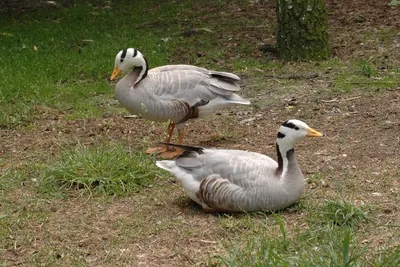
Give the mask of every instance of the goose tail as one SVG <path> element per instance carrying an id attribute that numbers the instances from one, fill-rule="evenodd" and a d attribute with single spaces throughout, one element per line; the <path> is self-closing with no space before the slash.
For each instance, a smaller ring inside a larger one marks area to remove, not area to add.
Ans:
<path id="1" fill-rule="evenodd" d="M 236 94 L 232 94 L 226 97 L 226 98 L 229 103 L 236 104 L 249 105 L 251 104 L 250 100 L 244 98 Z"/>
<path id="2" fill-rule="evenodd" d="M 171 172 L 173 167 L 176 165 L 174 161 L 170 160 L 163 160 L 161 161 L 156 161 L 156 166 L 158 166 L 158 167 L 167 171 Z"/>

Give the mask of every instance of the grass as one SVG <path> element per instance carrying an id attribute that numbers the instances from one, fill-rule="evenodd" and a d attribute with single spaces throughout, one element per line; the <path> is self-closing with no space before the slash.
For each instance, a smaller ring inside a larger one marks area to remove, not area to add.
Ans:
<path id="1" fill-rule="evenodd" d="M 275 215 L 276 224 L 279 228 L 275 228 L 280 234 L 277 236 L 272 236 L 267 233 L 260 232 L 256 235 L 250 235 L 246 232 L 247 238 L 244 234 L 239 237 L 243 242 L 236 242 L 237 247 L 233 248 L 228 256 L 224 258 L 219 258 L 218 261 L 228 266 L 298 266 L 335 266 L 339 265 L 344 261 L 349 261 L 349 231 L 345 229 L 340 229 L 331 225 L 326 225 L 317 227 L 313 226 L 303 229 L 298 229 L 295 234 L 288 232 L 284 219 L 279 215 Z M 275 229 L 269 226 L 270 230 Z"/>
<path id="2" fill-rule="evenodd" d="M 70 150 L 66 150 L 62 151 L 59 159 L 38 167 L 37 174 L 39 178 L 36 178 L 41 185 L 41 190 L 59 191 L 65 189 L 84 189 L 92 193 L 100 193 L 108 195 L 114 195 L 131 194 L 137 191 L 142 187 L 151 185 L 156 175 L 160 174 L 160 171 L 148 157 L 148 156 L 140 152 L 135 153 L 126 149 L 122 144 L 114 144 L 100 144 L 94 147 L 90 147 L 79 145 Z"/>
<path id="3" fill-rule="evenodd" d="M 355 95 L 372 94 L 377 97 L 388 88 L 397 88 L 400 75 L 399 68 L 388 59 L 388 67 L 383 69 L 376 56 L 345 59 L 333 58 L 324 62 L 284 63 L 257 50 L 258 43 L 274 34 L 274 22 L 261 30 L 260 25 L 265 25 L 265 16 L 244 12 L 252 5 L 247 1 L 212 1 L 203 3 L 190 1 L 62 1 L 57 1 L 61 7 L 40 7 L 27 12 L 7 12 L 0 15 L 0 76 L 0 130 L 2 140 L 0 144 L 0 266 L 47 266 L 93 266 L 160 265 L 261 266 L 396 266 L 400 264 L 398 240 L 397 195 L 399 172 L 391 173 L 396 157 L 390 154 L 390 164 L 382 165 L 382 175 L 358 172 L 367 165 L 345 171 L 335 165 L 337 154 L 348 153 L 347 161 L 352 161 L 346 145 L 355 143 L 362 132 L 353 131 L 347 144 L 345 133 L 332 131 L 327 143 L 340 139 L 338 147 L 321 148 L 317 154 L 299 156 L 308 174 L 308 188 L 303 198 L 293 206 L 275 214 L 268 213 L 220 215 L 205 214 L 185 197 L 180 185 L 171 177 L 159 171 L 152 159 L 133 148 L 152 145 L 155 137 L 160 137 L 163 124 L 144 123 L 140 120 L 118 120 L 125 112 L 113 98 L 114 84 L 108 82 L 117 52 L 122 48 L 136 47 L 146 55 L 151 67 L 172 63 L 187 63 L 214 69 L 237 72 L 244 80 L 243 96 L 252 98 L 252 106 L 244 118 L 260 115 L 255 122 L 245 127 L 258 127 L 257 134 L 270 138 L 262 122 L 272 120 L 273 126 L 283 115 L 310 117 L 308 110 L 323 114 L 329 126 L 334 126 L 334 118 L 343 116 L 332 108 L 341 102 L 321 104 L 320 99 L 327 100 Z M 200 122 L 213 128 L 218 134 L 212 141 L 222 146 L 240 145 L 241 139 L 251 141 L 256 137 L 234 128 L 243 129 L 236 117 L 222 115 Z M 397 35 L 393 32 L 363 34 L 365 43 L 376 37 L 389 48 Z M 74 130 L 79 127 L 86 129 L 95 128 L 98 123 L 110 125 L 100 139 Z M 318 73 L 318 79 L 286 79 L 280 75 Z M 299 103 L 288 109 L 285 98 L 299 98 Z M 365 202 L 372 201 L 376 206 L 352 204 L 356 196 Z M 191 35 L 184 34 L 194 28 L 207 29 Z M 205 133 L 209 129 L 194 128 L 193 135 Z M 371 191 L 382 192 L 382 196 L 369 199 Z M 313 153 L 318 149 L 311 146 L 308 152 Z M 374 126 L 368 121 L 365 131 Z M 330 154 L 332 159 L 318 160 Z M 261 150 L 258 144 L 248 147 Z M 356 150 L 370 151 L 364 146 Z M 358 106 L 349 100 L 348 105 Z"/>
<path id="4" fill-rule="evenodd" d="M 144 52 L 152 67 L 168 63 L 168 58 L 182 47 L 189 51 L 198 51 L 188 54 L 187 62 L 212 68 L 223 68 L 227 70 L 242 71 L 250 69 L 261 69 L 287 72 L 289 67 L 283 67 L 274 61 L 249 57 L 254 46 L 244 44 L 221 50 L 214 37 L 219 32 L 218 20 L 209 19 L 207 23 L 201 22 L 203 27 L 211 30 L 183 39 L 179 33 L 190 27 L 188 23 L 177 19 L 176 14 L 184 14 L 190 6 L 190 2 L 183 2 L 178 5 L 171 2 L 165 2 L 157 8 L 146 5 L 146 1 L 137 1 L 134 6 L 125 1 L 119 1 L 109 7 L 106 2 L 86 1 L 76 3 L 70 8 L 54 8 L 45 13 L 39 11 L 34 11 L 18 20 L 14 18 L 14 14 L 4 13 L 0 20 L 2 31 L 0 38 L 4 46 L 0 51 L 0 59 L 3 63 L 0 72 L 3 78 L 0 82 L 0 102 L 4 111 L 0 113 L 0 128 L 13 128 L 19 125 L 28 125 L 34 121 L 35 106 L 50 106 L 61 111 L 68 111 L 69 118 L 84 118 L 104 115 L 105 110 L 95 104 L 87 105 L 87 101 L 101 94 L 112 98 L 112 88 L 107 81 L 113 66 L 114 57 L 119 50 L 128 46 L 135 46 Z M 354 75 L 349 76 L 350 69 L 344 67 L 342 74 L 338 76 L 334 90 L 347 93 L 359 84 L 375 90 L 396 85 L 400 73 L 379 75 L 379 80 L 366 80 L 377 74 L 375 67 L 364 59 L 355 64 Z M 231 21 L 226 27 L 239 30 L 245 25 Z M 135 16 L 127 23 L 126 16 L 131 13 L 147 15 L 145 17 Z M 310 64 L 302 67 L 308 71 L 314 67 Z M 337 67 L 337 61 L 333 60 L 331 66 Z"/>
<path id="5" fill-rule="evenodd" d="M 365 212 L 349 203 L 345 202 L 328 201 L 319 208 L 309 208 L 313 205 L 308 203 L 309 210 L 316 214 L 316 217 L 310 214 L 308 223 L 288 228 L 288 223 L 281 214 L 273 214 L 274 221 L 262 214 L 255 218 L 250 215 L 246 215 L 238 220 L 232 227 L 232 222 L 227 223 L 226 218 L 222 218 L 222 225 L 236 231 L 232 247 L 231 242 L 227 242 L 228 255 L 224 257 L 218 256 L 210 259 L 209 264 L 228 266 L 395 266 L 400 262 L 399 249 L 388 250 L 377 258 L 370 259 L 367 264 L 364 257 L 368 256 L 369 244 L 361 245 L 357 237 L 357 229 L 367 222 Z"/>
<path id="6" fill-rule="evenodd" d="M 113 68 L 114 58 L 118 51 L 129 46 L 134 46 L 146 51 L 146 55 L 153 66 L 161 65 L 167 63 L 169 47 L 173 45 L 177 40 L 163 43 L 160 36 L 177 31 L 179 26 L 175 24 L 173 19 L 164 19 L 164 25 L 168 30 L 156 27 L 150 32 L 146 31 L 147 23 L 156 18 L 162 19 L 180 10 L 184 5 L 175 5 L 168 2 L 163 4 L 158 8 L 149 12 L 144 2 L 137 1 L 134 6 L 126 1 L 121 1 L 111 8 L 106 8 L 107 4 L 96 1 L 85 1 L 74 4 L 71 8 L 58 8 L 52 9 L 48 12 L 34 11 L 28 15 L 16 20 L 13 14 L 6 13 L 1 16 L 0 23 L 3 33 L 0 38 L 3 45 L 0 51 L 0 59 L 3 63 L 0 72 L 3 78 L 0 82 L 0 102 L 4 111 L 0 115 L 0 127 L 10 128 L 20 125 L 27 125 L 33 121 L 34 105 L 41 105 L 50 106 L 63 110 L 74 111 L 74 118 L 101 115 L 103 111 L 97 106 L 86 104 L 89 99 L 100 94 L 107 94 L 110 98 L 113 92 L 107 81 Z M 136 14 L 147 13 L 146 18 L 134 17 L 132 21 L 126 22 L 126 16 L 132 12 Z"/>
<path id="7" fill-rule="evenodd" d="M 288 240 L 284 241 L 279 238 L 257 238 L 245 241 L 245 247 L 235 250 L 227 259 L 222 259 L 222 263 L 228 266 L 319 266 L 350 266 L 349 262 L 357 261 L 358 255 L 350 255 L 349 248 L 350 239 L 348 231 L 344 233 L 335 229 L 324 228 L 320 230 L 318 237 L 326 242 L 306 240 L 305 235 L 300 235 Z M 300 247 L 297 246 L 298 243 L 305 244 Z"/>
<path id="8" fill-rule="evenodd" d="M 349 226 L 354 227 L 359 223 L 367 220 L 366 213 L 359 208 L 349 203 L 341 201 L 326 201 L 326 202 L 323 208 L 319 213 L 321 217 L 326 221 L 330 222 L 334 225 L 345 226 Z"/>
<path id="9" fill-rule="evenodd" d="M 394 68 L 392 71 L 382 70 L 377 70 L 376 66 L 375 66 L 366 60 L 362 59 L 357 61 L 352 64 L 351 68 L 347 67 L 342 67 L 342 73 L 337 76 L 335 83 L 334 91 L 339 92 L 346 93 L 351 92 L 358 88 L 365 92 L 378 91 L 384 89 L 391 88 L 395 88 L 399 85 L 398 78 L 400 74 L 399 69 Z"/>
<path id="10" fill-rule="evenodd" d="M 376 73 L 376 68 L 367 61 L 363 60 L 360 60 L 358 63 L 361 75 L 365 76 L 369 78 L 374 74 Z"/>

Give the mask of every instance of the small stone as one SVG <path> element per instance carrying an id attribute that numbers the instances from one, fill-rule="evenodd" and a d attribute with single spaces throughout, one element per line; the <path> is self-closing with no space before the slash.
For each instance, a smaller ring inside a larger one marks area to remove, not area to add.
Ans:
<path id="1" fill-rule="evenodd" d="M 362 200 L 358 199 L 357 198 L 354 202 L 355 205 L 360 206 L 364 205 L 366 203 Z"/>

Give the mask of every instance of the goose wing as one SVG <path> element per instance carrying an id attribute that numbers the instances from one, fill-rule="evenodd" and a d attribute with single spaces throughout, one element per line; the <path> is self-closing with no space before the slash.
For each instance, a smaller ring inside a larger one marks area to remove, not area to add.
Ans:
<path id="1" fill-rule="evenodd" d="M 182 181 L 186 179 L 192 180 L 198 184 L 212 175 L 217 175 L 225 179 L 231 183 L 246 189 L 256 187 L 262 184 L 268 183 L 268 180 L 276 177 L 275 171 L 278 166 L 277 162 L 267 156 L 258 153 L 239 150 L 204 149 L 205 148 L 171 144 L 170 145 L 183 148 L 184 152 L 174 161 L 158 161 L 156 165 L 176 175 L 178 179 Z"/>
<path id="2" fill-rule="evenodd" d="M 210 73 L 216 75 L 220 74 L 219 75 L 223 77 L 227 77 L 228 79 L 232 79 L 238 81 L 241 79 L 236 75 L 232 73 L 224 72 L 212 71 L 204 68 L 191 65 L 186 65 L 182 64 L 180 65 L 167 65 L 154 68 L 149 71 L 155 73 L 159 72 L 180 71 L 196 71 L 204 73 Z"/>
<path id="3" fill-rule="evenodd" d="M 217 175 L 225 179 L 229 182 L 245 189 L 256 187 L 266 182 L 267 181 L 266 177 L 275 176 L 275 171 L 278 166 L 277 162 L 267 156 L 257 153 L 238 150 L 203 149 L 203 153 L 191 152 L 186 152 L 175 160 L 176 165 L 189 171 L 195 180 L 200 182 L 212 175 Z"/>
<path id="4" fill-rule="evenodd" d="M 207 102 L 212 100 L 219 96 L 225 98 L 228 103 L 232 97 L 232 101 L 240 102 L 241 100 L 244 104 L 248 104 L 248 100 L 242 99 L 238 100 L 238 96 L 233 94 L 241 88 L 235 83 L 241 79 L 236 75 L 231 73 L 212 71 L 199 67 L 187 65 L 169 65 L 152 69 L 148 73 L 149 79 L 144 79 L 142 86 L 144 86 L 151 89 L 154 94 L 158 96 L 160 100 L 169 101 L 176 99 L 187 102 L 189 106 L 193 106 L 197 103 L 202 102 Z"/>
<path id="5" fill-rule="evenodd" d="M 273 191 L 279 178 L 275 173 L 278 163 L 264 155 L 257 153 L 238 150 L 227 150 L 205 149 L 201 148 L 184 146 L 185 152 L 174 161 L 157 161 L 158 166 L 171 172 L 181 181 L 186 191 L 191 198 L 203 206 L 206 210 L 213 211 L 252 211 L 264 209 L 266 205 L 264 200 L 260 202 L 259 195 L 267 196 L 265 201 L 268 201 L 268 192 Z"/>

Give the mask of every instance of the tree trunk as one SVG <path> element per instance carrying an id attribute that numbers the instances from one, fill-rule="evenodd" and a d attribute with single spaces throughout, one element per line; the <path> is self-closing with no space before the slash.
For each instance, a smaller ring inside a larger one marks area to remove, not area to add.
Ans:
<path id="1" fill-rule="evenodd" d="M 324 0 L 277 0 L 277 14 L 278 22 L 277 45 L 281 58 L 288 61 L 307 60 L 322 60 L 329 57 L 328 36 L 328 26 L 325 2 Z"/>

